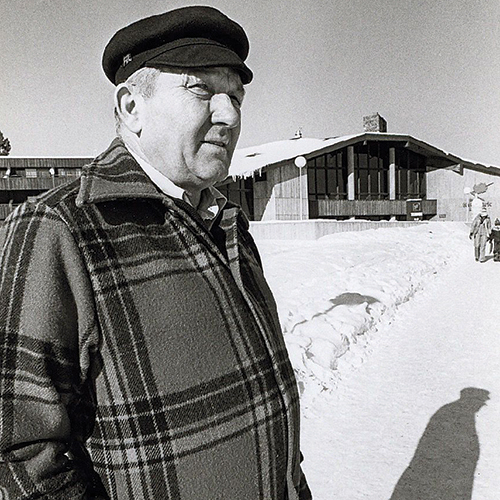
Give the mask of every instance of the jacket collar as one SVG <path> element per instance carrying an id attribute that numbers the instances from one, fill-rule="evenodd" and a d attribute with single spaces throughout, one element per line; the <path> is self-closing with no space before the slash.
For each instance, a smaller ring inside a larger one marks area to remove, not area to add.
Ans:
<path id="1" fill-rule="evenodd" d="M 115 138 L 106 151 L 94 159 L 92 163 L 83 167 L 80 182 L 80 188 L 76 198 L 76 206 L 88 204 L 123 199 L 145 199 L 165 200 L 166 196 L 158 189 L 130 153 L 120 138 Z M 243 219 L 244 228 L 248 229 L 249 225 L 248 221 L 240 209 L 225 199 L 218 191 L 213 190 L 223 198 L 216 201 L 219 205 L 219 215 L 224 212 L 224 217 L 230 219 L 239 213 Z M 230 207 L 234 210 L 224 210 Z"/>
<path id="2" fill-rule="evenodd" d="M 129 152 L 120 138 L 115 138 L 107 150 L 94 159 L 92 163 L 83 168 L 80 184 L 80 188 L 76 200 L 77 207 L 86 204 L 121 199 L 130 199 L 145 198 L 163 200 L 164 196 L 156 187 Z"/>

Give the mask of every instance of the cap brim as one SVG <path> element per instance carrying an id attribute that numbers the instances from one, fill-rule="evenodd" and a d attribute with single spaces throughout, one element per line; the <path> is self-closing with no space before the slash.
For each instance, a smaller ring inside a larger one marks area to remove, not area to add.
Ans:
<path id="1" fill-rule="evenodd" d="M 243 84 L 248 84 L 253 78 L 253 73 L 238 56 L 234 51 L 221 44 L 209 39 L 191 39 L 181 39 L 133 56 L 128 64 L 119 68 L 115 76 L 115 84 L 125 81 L 129 76 L 142 67 L 169 67 L 192 68 L 215 67 L 231 67 L 239 73 Z"/>

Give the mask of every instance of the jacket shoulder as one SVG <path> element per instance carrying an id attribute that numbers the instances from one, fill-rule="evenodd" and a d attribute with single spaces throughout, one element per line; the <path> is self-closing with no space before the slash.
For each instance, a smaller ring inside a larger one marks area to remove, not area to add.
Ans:
<path id="1" fill-rule="evenodd" d="M 32 231 L 40 225 L 52 224 L 68 226 L 68 214 L 72 213 L 75 206 L 75 200 L 78 193 L 80 184 L 78 179 L 74 180 L 43 193 L 34 198 L 27 200 L 15 208 L 0 225 L 0 231 L 4 237 L 9 233 L 21 231 Z M 0 236 L 0 243 L 3 244 L 3 240 Z"/>
<path id="2" fill-rule="evenodd" d="M 81 177 L 60 186 L 54 188 L 38 196 L 33 202 L 35 204 L 39 203 L 53 209 L 70 199 L 75 199 L 80 189 L 81 183 Z"/>

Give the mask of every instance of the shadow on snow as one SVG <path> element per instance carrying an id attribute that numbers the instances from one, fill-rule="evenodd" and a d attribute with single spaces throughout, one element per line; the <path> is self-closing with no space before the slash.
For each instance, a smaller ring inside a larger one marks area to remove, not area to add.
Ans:
<path id="1" fill-rule="evenodd" d="M 400 478 L 395 488 L 390 500 L 471 500 L 475 470 L 479 456 L 480 449 L 475 422 L 475 415 L 486 403 L 489 398 L 489 392 L 485 390 L 471 387 L 462 389 L 460 399 L 443 406 L 432 416 L 419 442 L 415 453 L 409 465 Z"/>

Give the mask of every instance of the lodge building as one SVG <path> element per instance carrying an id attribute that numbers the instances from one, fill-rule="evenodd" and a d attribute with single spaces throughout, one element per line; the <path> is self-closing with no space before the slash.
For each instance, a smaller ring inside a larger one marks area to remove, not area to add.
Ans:
<path id="1" fill-rule="evenodd" d="M 253 221 L 314 219 L 412 220 L 470 221 L 483 204 L 500 217 L 500 168 L 466 160 L 408 135 L 387 133 L 387 124 L 379 114 L 364 117 L 364 133 L 323 139 L 304 138 L 299 135 L 292 139 L 236 150 L 230 171 L 231 176 L 219 188 L 231 199 L 241 204 Z M 306 163 L 301 169 L 298 158 Z"/>
<path id="2" fill-rule="evenodd" d="M 494 217 L 500 217 L 500 168 L 463 159 L 406 134 L 388 133 L 386 121 L 378 113 L 363 118 L 364 133 L 323 139 L 305 138 L 299 134 L 291 139 L 236 150 L 228 178 L 217 186 L 227 197 L 241 205 L 251 221 L 287 221 L 317 219 L 391 221 L 422 220 L 469 221 L 482 206 L 487 206 Z M 25 200 L 80 175 L 82 166 L 93 160 L 89 157 L 69 158 L 27 158 L 0 156 L 0 219 L 4 219 L 14 207 Z"/>

